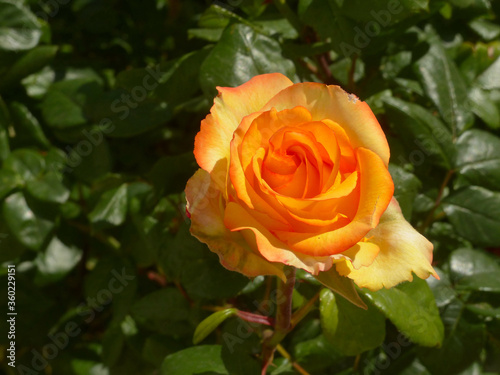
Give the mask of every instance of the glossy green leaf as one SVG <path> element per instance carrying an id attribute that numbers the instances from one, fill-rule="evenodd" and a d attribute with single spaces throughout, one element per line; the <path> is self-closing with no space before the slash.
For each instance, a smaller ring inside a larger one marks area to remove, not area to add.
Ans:
<path id="1" fill-rule="evenodd" d="M 472 29 L 486 41 L 496 39 L 500 34 L 500 26 L 492 22 L 485 19 L 478 18 L 473 20 L 469 23 L 469 27 Z"/>
<path id="2" fill-rule="evenodd" d="M 481 187 L 475 186 L 470 186 L 462 189 L 447 197 L 443 201 L 443 208 L 456 231 L 463 237 L 471 241 L 480 246 L 497 246 L 500 241 L 500 231 L 497 230 L 500 226 L 500 193 L 491 191 Z"/>
<path id="3" fill-rule="evenodd" d="M 127 184 L 123 184 L 118 187 L 105 192 L 100 198 L 96 205 L 88 215 L 90 222 L 97 226 L 108 225 L 117 226 L 122 224 L 125 221 L 127 212 Z"/>
<path id="4" fill-rule="evenodd" d="M 0 170 L 0 200 L 7 196 L 11 191 L 18 187 L 22 186 L 23 182 L 19 175 L 12 171 L 4 169 Z"/>
<path id="5" fill-rule="evenodd" d="M 90 120 L 86 111 L 86 105 L 100 93 L 100 87 L 94 80 L 86 78 L 80 78 L 78 79 L 68 80 L 54 83 L 49 89 L 45 98 L 41 105 L 42 113 L 45 121 L 50 127 L 58 129 L 67 129 L 84 125 Z"/>
<path id="6" fill-rule="evenodd" d="M 495 62 L 488 67 L 477 79 L 477 84 L 482 88 L 488 90 L 496 89 L 500 89 L 500 57 L 495 60 Z"/>
<path id="7" fill-rule="evenodd" d="M 189 348 L 167 356 L 162 364 L 160 374 L 163 375 L 193 375 L 207 373 L 221 375 L 229 375 L 225 367 L 221 357 L 221 345 L 206 345 Z"/>
<path id="8" fill-rule="evenodd" d="M 0 0 L 0 50 L 17 51 L 27 50 L 36 46 L 41 36 L 41 32 L 40 25 L 34 14 L 29 11 L 21 2 L 9 0 Z"/>
<path id="9" fill-rule="evenodd" d="M 478 273 L 472 276 L 467 276 L 459 280 L 457 285 L 457 289 L 462 290 L 468 290 L 486 292 L 491 292 L 500 293 L 500 270 L 489 272 L 484 272 Z"/>
<path id="10" fill-rule="evenodd" d="M 13 194 L 6 198 L 3 204 L 3 213 L 4 219 L 10 231 L 21 244 L 32 250 L 39 250 L 47 239 L 54 226 L 54 223 L 40 216 L 40 212 L 34 212 L 27 202 L 23 194 L 19 192 Z"/>
<path id="11" fill-rule="evenodd" d="M 240 85 L 256 75 L 266 73 L 279 72 L 293 78 L 295 70 L 292 62 L 284 58 L 281 54 L 281 47 L 275 40 L 261 34 L 256 33 L 251 27 L 241 24 L 234 24 L 225 29 L 220 40 L 210 53 L 201 66 L 200 73 L 200 80 L 203 90 L 211 97 L 215 95 L 215 86 L 228 86 L 232 87 Z"/>
<path id="12" fill-rule="evenodd" d="M 320 314 L 321 326 L 324 336 L 328 338 L 329 341 L 332 341 L 336 333 L 339 321 L 339 311 L 334 293 L 329 289 L 322 289 L 320 293 Z"/>
<path id="13" fill-rule="evenodd" d="M 472 119 L 471 113 L 468 107 L 467 98 L 467 88 L 455 64 L 447 55 L 441 43 L 435 35 L 431 39 L 431 45 L 428 53 L 418 60 L 415 64 L 415 72 L 419 78 L 427 96 L 434 102 L 444 120 L 452 129 L 455 136 L 459 134 L 472 124 Z"/>
<path id="14" fill-rule="evenodd" d="M 297 343 L 295 347 L 294 357 L 309 373 L 320 373 L 332 365 L 341 358 L 343 358 L 342 354 L 338 352 L 326 338 L 324 335 L 320 335 L 315 338 Z"/>
<path id="15" fill-rule="evenodd" d="M 365 309 L 367 308 L 366 304 L 363 301 L 359 296 L 355 288 L 352 280 L 346 277 L 342 276 L 336 271 L 335 267 L 332 267 L 329 271 L 321 272 L 313 277 L 328 288 L 337 293 L 358 307 Z"/>
<path id="16" fill-rule="evenodd" d="M 386 104 L 387 112 L 389 118 L 392 126 L 402 137 L 405 143 L 410 161 L 413 162 L 411 157 L 412 152 L 419 153 L 424 159 L 428 157 L 439 165 L 450 168 L 453 160 L 455 151 L 453 146 L 452 135 L 442 122 L 422 107 L 416 104 L 403 101 L 393 97 L 388 97 L 384 99 Z M 419 163 L 424 162 L 419 158 Z"/>
<path id="17" fill-rule="evenodd" d="M 468 97 L 472 112 L 484 121 L 487 125 L 493 129 L 497 129 L 500 128 L 500 110 L 495 103 L 490 97 L 487 92 L 479 88 L 475 87 L 469 91 Z"/>
<path id="18" fill-rule="evenodd" d="M 4 162 L 4 168 L 18 174 L 23 180 L 25 182 L 38 178 L 43 172 L 45 168 L 45 161 L 42 156 L 38 152 L 28 149 L 18 149 L 11 153 Z"/>
<path id="19" fill-rule="evenodd" d="M 460 136 L 457 141 L 457 153 L 456 166 L 460 174 L 462 175 L 473 184 L 483 186 L 491 189 L 500 190 L 500 138 L 490 133 L 476 129 L 471 129 Z"/>
<path id="20" fill-rule="evenodd" d="M 146 69 L 146 73 L 135 72 L 120 78 L 121 84 L 131 85 L 133 81 L 139 79 L 139 83 L 126 89 L 118 89 L 98 95 L 96 100 L 91 103 L 85 112 L 91 121 L 97 124 L 103 124 L 106 128 L 106 136 L 116 138 L 126 138 L 139 135 L 157 128 L 172 118 L 172 109 L 169 103 L 161 99 L 150 96 L 160 79 L 163 72 L 157 67 Z M 147 119 L 146 123 L 143 119 Z"/>
<path id="21" fill-rule="evenodd" d="M 197 344 L 201 342 L 223 322 L 230 317 L 235 316 L 238 310 L 230 307 L 229 309 L 221 310 L 214 313 L 209 316 L 199 323 L 194 333 L 193 340 L 193 344 Z"/>
<path id="22" fill-rule="evenodd" d="M 413 207 L 415 198 L 422 185 L 421 181 L 413 174 L 406 171 L 402 168 L 394 164 L 389 164 L 389 170 L 393 179 L 395 187 L 394 197 L 397 199 L 403 214 L 406 220 L 410 221 L 412 216 Z"/>
<path id="23" fill-rule="evenodd" d="M 481 250 L 466 248 L 461 248 L 456 250 L 452 253 L 448 262 L 450 277 L 455 283 L 460 281 L 463 277 L 473 277 L 474 275 L 486 272 L 500 272 L 500 265 L 496 262 L 494 257 Z"/>
<path id="24" fill-rule="evenodd" d="M 35 260 L 35 264 L 37 268 L 37 273 L 35 276 L 35 282 L 39 285 L 44 285 L 55 282 L 61 279 L 66 275 L 77 265 L 81 258 L 83 253 L 81 249 L 76 248 L 73 244 L 66 244 L 55 236 L 48 245 L 44 252 L 40 252 Z"/>
<path id="25" fill-rule="evenodd" d="M 443 338 L 443 324 L 440 319 L 438 310 L 432 293 L 425 281 L 415 277 L 413 281 L 404 283 L 397 287 L 389 289 L 384 289 L 374 292 L 363 289 L 362 293 L 405 335 L 412 341 L 423 346 L 436 347 L 441 345 Z"/>
<path id="26" fill-rule="evenodd" d="M 41 201 L 61 204 L 65 202 L 69 198 L 70 193 L 68 189 L 62 182 L 55 172 L 48 172 L 48 173 L 36 179 L 28 181 L 26 185 L 27 191 L 31 196 Z"/>
<path id="27" fill-rule="evenodd" d="M 456 300 L 448 305 L 443 313 L 443 321 L 446 328 L 447 334 L 441 348 L 433 350 L 422 350 L 419 357 L 422 362 L 426 367 L 433 374 L 459 373 L 471 364 L 478 359 L 483 347 L 485 339 L 485 328 L 482 324 L 478 324 L 468 321 L 464 315 L 464 311 L 465 305 L 460 300 Z"/>
<path id="28" fill-rule="evenodd" d="M 58 46 L 40 46 L 33 49 L 28 52 L 18 60 L 15 63 L 5 74 L 5 78 L 0 83 L 0 91 L 4 91 L 8 87 L 18 83 L 25 77 L 38 71 L 51 62 L 54 58 L 58 50 Z"/>
<path id="29" fill-rule="evenodd" d="M 430 277 L 426 280 L 431 290 L 434 295 L 437 307 L 441 308 L 445 306 L 451 302 L 456 296 L 456 292 L 452 285 L 448 275 L 435 266 L 434 268 L 439 276 L 439 280 L 433 277 Z"/>
<path id="30" fill-rule="evenodd" d="M 158 98 L 174 106 L 183 102 L 191 98 L 200 91 L 200 87 L 198 78 L 202 63 L 205 59 L 211 50 L 206 48 L 199 51 L 192 52 L 169 64 L 160 65 L 160 68 L 164 73 L 158 85 L 154 90 L 153 95 Z"/>
<path id="31" fill-rule="evenodd" d="M 320 307 L 321 318 L 323 333 L 332 346 L 345 355 L 352 356 L 377 347 L 383 342 L 385 335 L 385 318 L 376 308 L 369 304 L 367 309 L 362 309 L 346 300 L 342 298 L 335 299 L 327 301 L 323 298 L 323 308 Z M 336 318 L 338 320 L 336 330 L 333 330 Z"/>
<path id="32" fill-rule="evenodd" d="M 15 138 L 18 143 L 28 146 L 36 145 L 44 149 L 50 148 L 50 142 L 45 135 L 43 130 L 38 120 L 25 105 L 19 102 L 12 102 L 10 105 L 10 111 L 13 124 L 16 134 Z"/>

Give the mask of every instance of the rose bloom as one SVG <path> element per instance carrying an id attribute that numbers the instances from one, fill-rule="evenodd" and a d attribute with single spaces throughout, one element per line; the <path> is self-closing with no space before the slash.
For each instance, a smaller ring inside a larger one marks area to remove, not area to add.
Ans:
<path id="1" fill-rule="evenodd" d="M 220 87 L 210 114 L 203 120 L 195 141 L 194 154 L 200 168 L 188 182 L 186 187 L 187 211 L 191 219 L 191 233 L 218 255 L 223 266 L 251 277 L 259 275 L 276 275 L 284 279 L 284 265 L 294 266 L 315 275 L 335 268 L 338 273 L 351 279 L 359 286 L 375 290 L 392 287 L 401 282 L 413 279 L 412 272 L 422 279 L 436 273 L 431 266 L 433 246 L 406 221 L 393 194 L 394 186 L 388 168 L 390 152 L 386 138 L 376 118 L 368 105 L 339 87 L 316 83 L 293 83 L 283 75 L 277 73 L 257 76 L 237 88 Z"/>

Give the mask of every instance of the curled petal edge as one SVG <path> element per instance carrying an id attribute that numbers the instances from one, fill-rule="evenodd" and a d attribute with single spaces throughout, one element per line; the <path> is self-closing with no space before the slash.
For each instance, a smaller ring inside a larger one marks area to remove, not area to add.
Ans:
<path id="1" fill-rule="evenodd" d="M 413 281 L 413 273 L 420 278 L 425 279 L 431 275 L 438 279 L 439 277 L 431 265 L 433 246 L 429 241 L 412 227 L 404 218 L 397 200 L 393 197 L 387 209 L 381 217 L 378 226 L 369 232 L 366 237 L 368 243 L 376 244 L 381 249 L 370 265 L 363 266 L 356 269 L 350 261 L 344 261 L 336 264 L 336 269 L 341 275 L 349 277 L 360 287 L 364 287 L 374 291 L 384 288 L 390 288 L 404 281 Z"/>

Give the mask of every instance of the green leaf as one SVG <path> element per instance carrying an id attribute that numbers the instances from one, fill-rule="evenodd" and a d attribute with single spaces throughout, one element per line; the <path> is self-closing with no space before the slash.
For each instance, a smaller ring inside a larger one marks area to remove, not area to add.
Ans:
<path id="1" fill-rule="evenodd" d="M 104 176 L 111 171 L 113 164 L 112 154 L 106 138 L 101 138 L 100 142 L 85 140 L 81 140 L 72 147 L 65 147 L 68 152 L 63 169 L 64 172 L 73 172 L 77 178 L 85 182 L 92 182 Z"/>
<path id="2" fill-rule="evenodd" d="M 416 104 L 403 101 L 394 97 L 388 97 L 384 99 L 387 110 L 387 114 L 391 122 L 391 126 L 401 135 L 409 151 L 418 151 L 440 165 L 449 169 L 451 166 L 455 151 L 453 146 L 452 135 L 442 122 L 422 107 Z"/>
<path id="3" fill-rule="evenodd" d="M 165 72 L 161 79 L 159 84 L 154 90 L 153 95 L 161 100 L 165 101 L 173 106 L 177 105 L 194 97 L 196 93 L 200 91 L 199 78 L 199 72 L 203 62 L 211 50 L 206 48 L 185 55 L 175 61 L 165 64 L 160 65 L 160 69 Z"/>
<path id="4" fill-rule="evenodd" d="M 11 153 L 8 157 L 4 162 L 4 168 L 13 172 L 19 175 L 23 180 L 25 182 L 38 178 L 43 172 L 45 168 L 45 161 L 39 153 L 29 149 L 18 149 Z"/>
<path id="5" fill-rule="evenodd" d="M 34 180 L 28 181 L 26 185 L 27 191 L 31 196 L 41 201 L 60 204 L 65 203 L 70 194 L 68 188 L 63 184 L 61 180 L 55 172 L 48 172 L 48 173 Z"/>
<path id="6" fill-rule="evenodd" d="M 14 51 L 18 51 L 30 49 L 37 45 L 41 36 L 41 30 L 39 22 L 36 18 L 21 2 L 9 0 L 0 0 L 0 50 Z"/>
<path id="7" fill-rule="evenodd" d="M 325 373 L 325 369 L 333 365 L 337 361 L 344 357 L 336 350 L 325 337 L 324 335 L 319 335 L 318 337 L 309 340 L 298 342 L 294 351 L 294 358 L 306 369 L 312 374 L 317 373 Z"/>
<path id="8" fill-rule="evenodd" d="M 0 201 L 6 196 L 13 190 L 18 187 L 22 186 L 23 182 L 19 175 L 12 171 L 4 169 L 0 169 Z"/>
<path id="9" fill-rule="evenodd" d="M 262 364 L 254 354 L 262 351 L 261 339 L 255 331 L 255 325 L 239 319 L 231 319 L 223 326 L 221 331 L 222 343 L 221 357 L 224 363 L 225 368 L 229 374 L 248 375 L 260 374 Z"/>
<path id="10" fill-rule="evenodd" d="M 132 316 L 139 321 L 170 321 L 170 322 L 183 320 L 187 318 L 188 304 L 187 300 L 184 297 L 176 288 L 169 287 L 148 294 L 132 305 Z"/>
<path id="11" fill-rule="evenodd" d="M 235 295 L 248 284 L 248 278 L 236 272 L 228 271 L 221 265 L 217 256 L 208 249 L 206 245 L 200 242 L 190 234 L 188 225 L 182 224 L 174 240 L 170 241 L 166 244 L 167 251 L 162 252 L 162 257 L 161 262 L 166 274 L 175 280 L 180 281 L 187 292 L 192 298 L 212 299 L 217 298 L 227 298 Z"/>
<path id="12" fill-rule="evenodd" d="M 490 128 L 495 129 L 500 128 L 500 110 L 496 105 L 493 100 L 490 99 L 489 93 L 477 87 L 473 87 L 469 92 L 468 96 L 470 105 L 473 112 L 475 114 L 485 122 Z"/>
<path id="13" fill-rule="evenodd" d="M 96 226 L 100 227 L 109 225 L 114 226 L 119 226 L 125 221 L 127 212 L 127 185 L 123 184 L 116 188 L 112 189 L 103 193 L 96 205 L 88 216 L 91 223 Z"/>
<path id="14" fill-rule="evenodd" d="M 1 96 L 0 97 L 0 161 L 5 160 L 10 152 L 8 129 L 10 123 L 10 115 L 6 105 Z"/>
<path id="15" fill-rule="evenodd" d="M 473 277 L 474 275 L 486 272 L 500 272 L 500 266 L 491 255 L 483 251 L 469 248 L 462 248 L 454 251 L 451 255 L 449 261 L 449 271 L 451 279 L 456 283 L 465 277 Z"/>
<path id="16" fill-rule="evenodd" d="M 441 308 L 445 306 L 451 302 L 456 296 L 456 292 L 453 287 L 447 274 L 446 274 L 438 268 L 434 267 L 440 279 L 437 279 L 433 277 L 428 277 L 427 282 L 431 290 L 434 295 L 437 307 Z"/>
<path id="17" fill-rule="evenodd" d="M 269 37 L 256 33 L 251 27 L 241 24 L 233 24 L 225 29 L 219 41 L 202 64 L 200 71 L 200 81 L 202 88 L 207 95 L 211 97 L 216 95 L 215 86 L 222 86 L 234 87 L 243 84 L 256 75 L 267 73 L 278 72 L 293 78 L 295 71 L 293 63 L 282 56 L 279 43 Z"/>
<path id="18" fill-rule="evenodd" d="M 468 108 L 467 97 L 467 88 L 454 62 L 449 58 L 437 36 L 432 36 L 430 40 L 431 45 L 428 53 L 418 60 L 415 64 L 415 71 L 423 87 L 426 94 L 434 103 L 438 109 L 442 117 L 451 128 L 455 137 L 473 123 L 472 114 Z"/>
<path id="19" fill-rule="evenodd" d="M 443 325 L 439 316 L 439 312 L 436 306 L 433 294 L 425 281 L 415 277 L 413 282 L 406 282 L 394 288 L 388 289 L 383 289 L 375 292 L 362 289 L 361 292 L 388 318 L 389 318 L 398 329 L 411 340 L 419 345 L 433 347 L 440 346 L 443 339 Z"/>
<path id="20" fill-rule="evenodd" d="M 321 290 L 320 295 L 320 316 L 321 326 L 324 336 L 328 338 L 329 341 L 332 341 L 337 329 L 339 321 L 339 312 L 334 293 L 329 289 L 326 288 Z"/>
<path id="21" fill-rule="evenodd" d="M 38 120 L 23 103 L 15 102 L 11 102 L 10 107 L 11 116 L 16 135 L 15 140 L 23 145 L 28 146 L 36 145 L 44 149 L 48 149 L 50 146 L 50 142 L 46 137 Z"/>
<path id="22" fill-rule="evenodd" d="M 369 304 L 367 309 L 362 309 L 341 298 L 336 300 L 332 293 L 327 297 L 322 293 L 323 297 L 323 301 L 320 305 L 321 320 L 323 333 L 332 346 L 345 355 L 352 356 L 377 347 L 383 342 L 385 335 L 385 317 L 375 308 Z M 336 329 L 333 327 L 337 319 Z"/>
<path id="23" fill-rule="evenodd" d="M 3 202 L 3 215 L 6 223 L 9 229 L 20 243 L 32 250 L 39 250 L 47 239 L 54 226 L 54 223 L 40 216 L 38 212 L 34 212 L 27 202 L 23 194 L 19 192 L 11 195 Z"/>
<path id="24" fill-rule="evenodd" d="M 456 144 L 457 150 L 456 166 L 460 174 L 472 183 L 492 189 L 500 190 L 500 139 L 492 134 L 478 129 L 471 129 L 461 135 L 458 139 Z"/>
<path id="25" fill-rule="evenodd" d="M 193 175 L 197 168 L 197 165 L 192 152 L 189 152 L 178 155 L 172 156 L 164 156 L 157 161 L 147 175 L 148 179 L 152 182 L 158 195 L 162 196 L 183 191 L 185 187 L 185 182 Z"/>
<path id="26" fill-rule="evenodd" d="M 450 195 L 443 200 L 443 209 L 457 232 L 463 237 L 471 241 L 478 246 L 497 246 L 500 242 L 500 232 L 498 229 L 500 226 L 500 193 L 491 191 L 481 187 L 475 186 L 468 186 Z"/>
<path id="27" fill-rule="evenodd" d="M 40 286 L 43 286 L 57 281 L 61 279 L 65 276 L 77 265 L 81 258 L 83 253 L 81 249 L 76 248 L 73 244 L 67 244 L 63 242 L 58 238 L 54 237 L 49 244 L 43 253 L 39 253 L 34 262 L 37 268 L 37 273 L 35 276 L 35 283 Z"/>
<path id="28" fill-rule="evenodd" d="M 458 290 L 469 290 L 485 292 L 491 292 L 500 293 L 500 270 L 490 272 L 484 272 L 478 273 L 472 276 L 468 276 L 460 279 L 456 286 Z"/>
<path id="29" fill-rule="evenodd" d="M 342 276 L 336 271 L 335 267 L 332 267 L 329 271 L 321 272 L 316 276 L 313 277 L 320 282 L 325 286 L 346 299 L 351 303 L 366 310 L 367 306 L 359 296 L 355 288 L 352 280 L 346 277 Z"/>
<path id="30" fill-rule="evenodd" d="M 199 323 L 194 333 L 193 340 L 193 344 L 197 344 L 204 340 L 209 334 L 213 331 L 223 322 L 228 318 L 236 315 L 238 309 L 230 308 L 224 310 L 218 311 L 212 314 Z"/>
<path id="31" fill-rule="evenodd" d="M 153 79 L 135 86 L 128 90 L 120 89 L 100 94 L 92 104 L 88 106 L 86 113 L 91 120 L 95 123 L 104 123 L 108 129 L 107 136 L 121 138 L 133 137 L 157 128 L 172 118 L 172 109 L 168 103 L 158 98 L 153 97 L 149 97 L 150 93 L 156 85 L 155 80 L 159 80 L 162 72 L 156 71 L 153 69 L 145 69 L 149 72 L 142 76 L 143 82 L 146 77 L 152 77 Z M 131 76 L 126 79 L 132 79 Z"/>
<path id="32" fill-rule="evenodd" d="M 486 41 L 492 40 L 496 38 L 500 35 L 500 26 L 490 21 L 481 18 L 477 18 L 469 22 L 469 27 L 473 30 Z"/>
<path id="33" fill-rule="evenodd" d="M 55 56 L 58 50 L 58 46 L 39 46 L 29 51 L 14 63 L 6 73 L 4 73 L 4 77 L 0 83 L 0 91 L 3 91 L 10 86 L 18 83 L 25 77 L 38 71 L 51 62 Z"/>
<path id="34" fill-rule="evenodd" d="M 85 109 L 89 102 L 97 97 L 101 90 L 99 84 L 91 78 L 79 78 L 57 82 L 52 85 L 48 91 L 41 105 L 42 113 L 44 119 L 49 126 L 56 129 L 66 129 L 86 125 L 89 119 Z"/>
<path id="35" fill-rule="evenodd" d="M 476 81 L 479 86 L 485 90 L 500 89 L 500 56 L 478 77 Z"/>
<path id="36" fill-rule="evenodd" d="M 122 257 L 114 257 L 108 255 L 99 260 L 97 264 L 85 278 L 84 283 L 84 292 L 87 302 L 92 309 L 96 308 L 90 304 L 97 299 L 100 309 L 112 302 L 113 306 L 113 323 L 120 324 L 128 313 L 134 300 L 137 287 L 137 276 L 135 270 L 135 265 L 133 266 Z M 86 321 L 90 317 L 85 317 Z"/>
<path id="37" fill-rule="evenodd" d="M 414 202 L 416 196 L 422 185 L 419 179 L 413 174 L 394 164 L 389 164 L 389 170 L 394 182 L 395 188 L 394 197 L 397 199 L 406 220 L 410 221 L 411 219 Z"/>
<path id="38" fill-rule="evenodd" d="M 465 306 L 460 300 L 456 300 L 448 305 L 443 313 L 443 321 L 445 324 L 447 334 L 441 348 L 432 350 L 428 349 L 422 350 L 419 356 L 420 359 L 427 369 L 433 374 L 457 374 L 478 359 L 483 347 L 485 339 L 485 327 L 481 324 L 476 324 L 468 321 L 463 313 Z"/>
<path id="39" fill-rule="evenodd" d="M 185 349 L 170 355 L 166 357 L 162 364 L 160 374 L 163 375 L 193 375 L 200 374 L 229 375 L 226 369 L 223 361 L 221 357 L 221 345 L 204 345 Z"/>

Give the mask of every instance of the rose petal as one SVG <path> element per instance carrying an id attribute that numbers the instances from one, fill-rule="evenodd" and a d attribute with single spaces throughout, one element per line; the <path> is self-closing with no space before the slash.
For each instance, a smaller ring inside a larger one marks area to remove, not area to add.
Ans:
<path id="1" fill-rule="evenodd" d="M 230 270 L 239 272 L 248 276 L 253 277 L 260 275 L 276 275 L 284 280 L 283 264 L 271 263 L 250 248 L 240 233 L 230 232 L 223 223 L 224 210 L 221 204 L 221 194 L 208 173 L 200 168 L 188 182 L 185 190 L 187 203 L 187 210 L 191 217 L 190 233 L 202 242 L 207 244 L 211 251 L 218 254 L 222 265 Z"/>
<path id="2" fill-rule="evenodd" d="M 307 108 L 316 122 L 324 119 L 328 119 L 338 124 L 346 131 L 353 148 L 364 147 L 369 149 L 378 154 L 386 166 L 388 166 L 390 152 L 386 138 L 375 116 L 367 104 L 361 101 L 351 94 L 347 93 L 338 86 L 328 86 L 318 83 L 301 83 L 289 87 L 281 91 L 266 104 L 262 110 L 268 110 L 272 108 L 279 110 L 301 106 Z"/>
<path id="3" fill-rule="evenodd" d="M 390 288 L 404 281 L 413 281 L 413 273 L 424 280 L 431 275 L 438 277 L 431 265 L 433 245 L 419 233 L 404 219 L 397 201 L 393 198 L 388 208 L 381 218 L 378 226 L 367 234 L 368 242 L 378 246 L 381 250 L 373 262 L 368 266 L 354 269 L 345 263 L 338 263 L 336 267 L 340 274 L 345 275 L 353 280 L 358 286 L 367 288 L 371 290 L 378 290 L 384 287 Z"/>
<path id="4" fill-rule="evenodd" d="M 260 110 L 262 106 L 280 91 L 294 84 L 286 76 L 277 73 L 256 76 L 247 82 L 235 88 L 217 87 L 219 94 L 215 99 L 211 112 L 201 124 L 201 128 L 195 139 L 195 145 L 194 152 L 198 165 L 203 169 L 214 174 L 215 181 L 221 189 L 225 189 L 230 152 L 230 144 L 234 132 L 244 117 Z"/>
<path id="5" fill-rule="evenodd" d="M 303 269 L 311 273 L 316 275 L 320 272 L 330 269 L 334 263 L 345 259 L 342 254 L 320 257 L 314 257 L 303 254 L 292 252 L 287 245 L 280 241 L 245 209 L 236 203 L 230 202 L 226 208 L 224 220 L 226 227 L 236 232 L 241 232 L 249 244 L 251 245 L 255 252 L 259 252 L 262 256 L 271 262 L 277 262 Z"/>
<path id="6" fill-rule="evenodd" d="M 324 233 L 295 233 L 276 231 L 276 236 L 288 245 L 292 249 L 308 255 L 323 256 L 344 251 L 355 245 L 372 229 L 376 227 L 382 214 L 386 209 L 393 195 L 394 188 L 391 176 L 380 158 L 372 151 L 359 147 L 356 152 L 359 168 L 359 174 L 360 184 L 358 208 L 354 217 L 350 223 L 341 228 Z"/>

